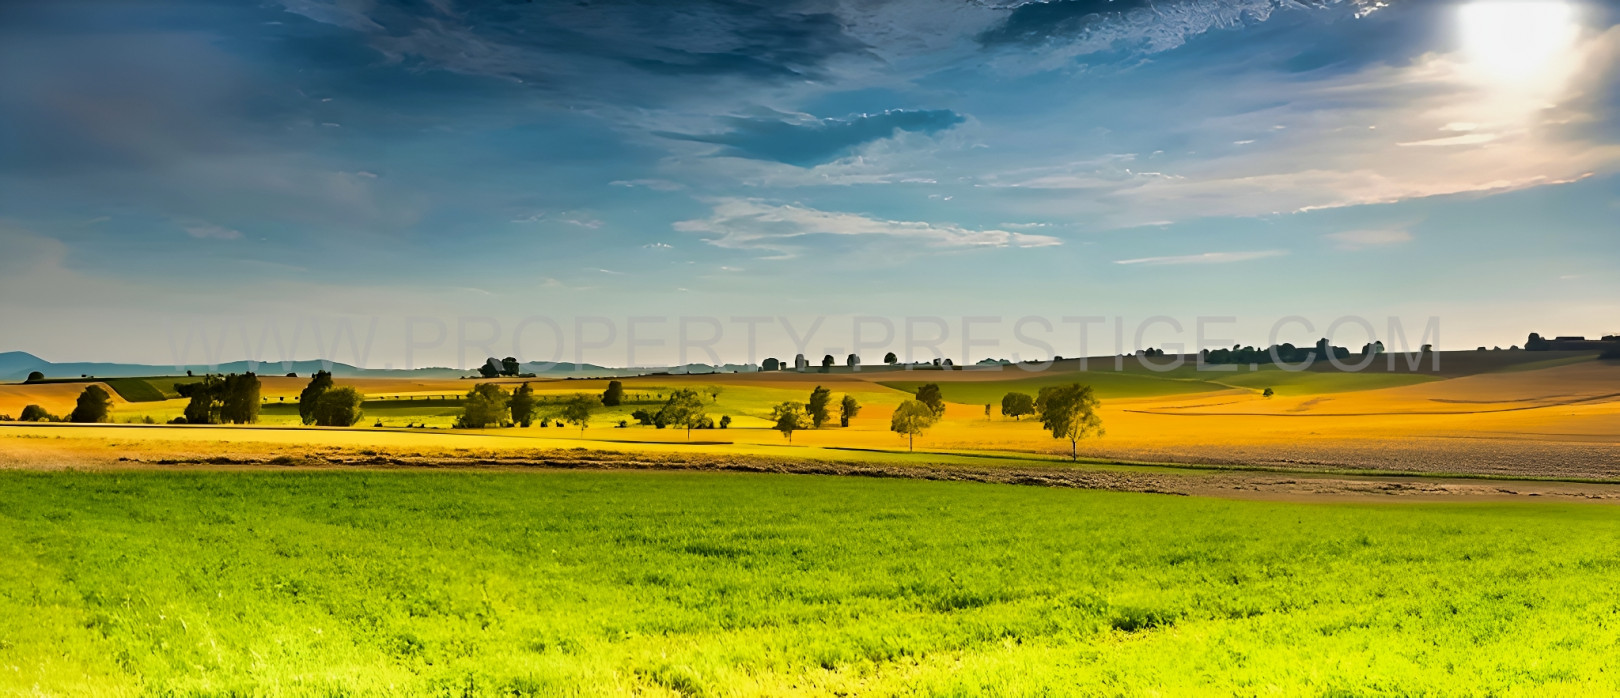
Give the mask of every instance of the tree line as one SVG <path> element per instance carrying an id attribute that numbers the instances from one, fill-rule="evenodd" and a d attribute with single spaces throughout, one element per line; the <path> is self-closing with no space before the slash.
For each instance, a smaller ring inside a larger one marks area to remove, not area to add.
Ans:
<path id="1" fill-rule="evenodd" d="M 819 385 L 812 390 L 807 402 L 785 401 L 773 407 L 771 418 L 774 429 L 782 433 L 791 444 L 793 432 L 801 430 L 824 428 L 831 420 L 831 390 Z M 848 427 L 851 419 L 857 416 L 862 407 L 853 396 L 845 394 L 839 402 L 839 422 L 841 427 Z"/>

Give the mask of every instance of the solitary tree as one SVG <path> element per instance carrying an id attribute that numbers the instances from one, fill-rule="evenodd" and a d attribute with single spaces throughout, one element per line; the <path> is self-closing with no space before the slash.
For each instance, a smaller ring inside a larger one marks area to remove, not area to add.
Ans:
<path id="1" fill-rule="evenodd" d="M 1036 402 L 1038 413 L 1044 427 L 1057 439 L 1071 440 L 1071 458 L 1077 461 L 1077 444 L 1079 440 L 1094 436 L 1101 436 L 1105 433 L 1100 418 L 1096 413 L 1099 403 L 1090 386 L 1075 384 L 1064 386 L 1053 386 L 1042 389 Z"/>
<path id="2" fill-rule="evenodd" d="M 854 369 L 860 365 L 860 357 L 852 352 L 846 359 L 846 363 L 849 368 Z"/>
<path id="3" fill-rule="evenodd" d="M 518 376 L 521 370 L 520 362 L 514 357 L 507 357 L 501 360 L 501 374 L 508 376 Z"/>
<path id="4" fill-rule="evenodd" d="M 1005 416 L 1012 417 L 1016 419 L 1035 413 L 1034 397 L 1027 394 L 1015 392 L 1010 392 L 1003 397 L 1001 404 L 1001 413 Z"/>
<path id="5" fill-rule="evenodd" d="M 825 355 L 821 363 L 823 373 L 830 371 L 830 369 L 835 363 L 835 358 L 829 354 Z"/>
<path id="6" fill-rule="evenodd" d="M 992 413 L 992 405 L 988 403 L 984 405 L 984 413 L 986 417 L 987 421 L 989 421 L 991 417 Z"/>
<path id="7" fill-rule="evenodd" d="M 936 416 L 942 416 L 945 410 L 945 405 L 940 388 L 936 383 L 929 383 L 920 387 L 916 394 L 916 400 L 929 407 Z"/>
<path id="8" fill-rule="evenodd" d="M 657 419 L 663 423 L 675 427 L 686 428 L 688 440 L 691 430 L 703 423 L 707 419 L 704 401 L 697 391 L 689 389 L 680 389 L 673 392 L 660 412 Z"/>
<path id="9" fill-rule="evenodd" d="M 813 390 L 810 396 L 806 410 L 812 421 L 812 427 L 819 429 L 830 419 L 829 408 L 831 394 L 829 389 L 818 385 Z"/>
<path id="10" fill-rule="evenodd" d="M 562 415 L 563 421 L 579 426 L 582 436 L 595 410 L 600 407 L 601 403 L 595 396 L 583 393 L 577 393 L 566 404 Z"/>
<path id="11" fill-rule="evenodd" d="M 508 411 L 511 395 L 498 385 L 490 383 L 482 383 L 475 386 L 465 395 L 462 415 L 458 418 L 456 426 L 462 428 L 483 428 L 493 425 L 499 425 Z"/>
<path id="12" fill-rule="evenodd" d="M 781 369 L 781 362 L 775 358 L 767 358 L 761 363 L 761 371 L 777 371 Z"/>
<path id="13" fill-rule="evenodd" d="M 354 387 L 335 387 L 322 393 L 315 406 L 314 413 L 314 423 L 319 426 L 351 426 L 359 422 L 363 417 L 362 407 L 365 397 Z"/>
<path id="14" fill-rule="evenodd" d="M 609 383 L 601 398 L 601 402 L 604 406 L 611 407 L 620 405 L 624 396 L 624 389 L 621 381 L 613 380 Z"/>
<path id="15" fill-rule="evenodd" d="M 732 418 L 728 415 L 723 415 L 719 421 L 718 426 L 720 429 L 724 429 L 728 428 L 732 421 Z"/>
<path id="16" fill-rule="evenodd" d="M 892 352 L 887 352 L 883 360 L 885 364 L 890 365 L 895 365 L 898 361 L 898 357 Z"/>
<path id="17" fill-rule="evenodd" d="M 315 422 L 314 411 L 318 400 L 324 392 L 331 389 L 334 385 L 331 373 L 327 371 L 318 371 L 312 378 L 310 382 L 302 391 L 299 398 L 299 414 L 304 424 L 311 424 Z"/>
<path id="18" fill-rule="evenodd" d="M 76 406 L 69 416 L 69 421 L 81 423 L 96 423 L 109 421 L 111 402 L 110 395 L 98 385 L 90 385 L 83 390 L 77 400 Z"/>
<path id="19" fill-rule="evenodd" d="M 38 404 L 31 404 L 24 407 L 20 415 L 20 421 L 28 422 L 51 421 L 55 421 L 55 417 Z"/>
<path id="20" fill-rule="evenodd" d="M 1275 394 L 1273 388 L 1268 387 L 1263 390 L 1262 396 L 1266 398 L 1270 398 Z"/>
<path id="21" fill-rule="evenodd" d="M 772 413 L 773 428 L 782 433 L 791 444 L 793 433 L 797 430 L 811 427 L 811 421 L 802 403 L 787 401 L 775 406 Z"/>
<path id="22" fill-rule="evenodd" d="M 904 436 L 908 438 L 908 450 L 914 450 L 914 437 L 922 434 L 937 421 L 938 415 L 927 405 L 917 400 L 907 400 L 897 406 L 891 418 L 891 431 Z"/>
<path id="23" fill-rule="evenodd" d="M 853 396 L 847 394 L 841 399 L 840 410 L 840 422 L 842 427 L 848 427 L 850 420 L 857 416 L 862 407 Z"/>
<path id="24" fill-rule="evenodd" d="M 45 376 L 41 371 L 33 371 L 28 374 L 25 382 L 36 382 L 44 380 Z"/>
<path id="25" fill-rule="evenodd" d="M 523 427 L 527 428 L 532 424 L 532 420 L 538 401 L 530 384 L 525 382 L 514 392 L 509 403 L 509 407 L 513 421 Z"/>
<path id="26" fill-rule="evenodd" d="M 801 353 L 796 355 L 794 361 L 794 370 L 796 371 L 803 372 L 808 366 L 808 362 L 804 355 Z"/>

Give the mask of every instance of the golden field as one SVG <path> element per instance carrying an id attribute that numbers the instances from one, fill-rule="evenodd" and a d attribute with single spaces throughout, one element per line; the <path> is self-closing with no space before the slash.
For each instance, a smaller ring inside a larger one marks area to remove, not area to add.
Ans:
<path id="1" fill-rule="evenodd" d="M 1149 371 L 1132 358 L 1117 372 L 1111 359 L 1093 359 L 1085 372 L 1072 359 L 1035 372 L 1020 366 L 949 371 L 882 369 L 694 375 L 653 375 L 622 379 L 631 402 L 599 412 L 587 429 L 550 427 L 450 430 L 457 407 L 451 401 L 474 385 L 475 380 L 339 379 L 368 395 L 365 420 L 349 430 L 301 427 L 294 405 L 308 378 L 262 377 L 264 408 L 259 426 L 127 426 L 148 416 L 161 423 L 182 412 L 183 399 L 131 403 L 115 396 L 113 426 L 11 426 L 3 433 L 42 433 L 69 438 L 112 438 L 126 442 L 255 443 L 286 445 L 510 450 L 576 448 L 817 458 L 868 458 L 872 452 L 904 452 L 905 441 L 888 430 L 890 411 L 922 383 L 939 383 L 949 406 L 943 419 L 917 440 L 917 450 L 937 454 L 998 454 L 1050 459 L 1067 454 L 1068 443 L 1055 441 L 1033 419 L 1013 420 L 999 415 L 1000 396 L 1012 390 L 1034 394 L 1041 386 L 1077 382 L 1093 385 L 1101 399 L 1106 436 L 1080 444 L 1082 457 L 1108 461 L 1238 465 L 1305 470 L 1383 470 L 1414 473 L 1549 477 L 1604 480 L 1620 478 L 1620 365 L 1587 355 L 1527 352 L 1446 352 L 1439 372 L 1390 371 L 1382 359 L 1360 374 L 1315 369 L 1293 374 L 1269 367 L 1214 372 L 1186 366 L 1163 374 Z M 773 405 L 786 400 L 803 401 L 818 384 L 833 390 L 835 407 L 842 394 L 854 395 L 864 408 L 848 426 L 798 431 L 789 444 L 766 420 Z M 730 429 L 685 431 L 636 425 L 629 412 L 656 406 L 673 388 L 718 388 L 709 408 L 710 417 L 732 416 Z M 0 384 L 0 414 L 16 415 L 28 403 L 65 415 L 86 383 Z M 601 393 L 609 380 L 501 379 L 507 388 L 529 381 L 544 400 L 558 401 L 576 393 Z M 542 402 L 539 418 L 554 418 L 561 405 Z"/>

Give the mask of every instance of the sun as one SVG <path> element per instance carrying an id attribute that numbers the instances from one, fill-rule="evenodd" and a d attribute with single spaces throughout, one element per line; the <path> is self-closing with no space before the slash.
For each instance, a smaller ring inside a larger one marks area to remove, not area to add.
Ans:
<path id="1" fill-rule="evenodd" d="M 1556 0 L 1478 0 L 1462 6 L 1459 11 L 1459 29 L 1464 51 L 1472 67 L 1485 79 L 1511 84 L 1537 83 L 1553 77 L 1573 51 L 1578 33 L 1575 8 L 1569 3 Z"/>

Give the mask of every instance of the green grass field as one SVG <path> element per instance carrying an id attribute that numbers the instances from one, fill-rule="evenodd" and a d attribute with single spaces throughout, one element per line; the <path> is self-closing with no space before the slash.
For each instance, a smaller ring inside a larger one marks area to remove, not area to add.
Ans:
<path id="1" fill-rule="evenodd" d="M 1586 695 L 1620 692 L 1620 605 L 1612 592 L 1620 567 L 1620 519 L 1611 507 L 1549 504 L 1349 505 L 1268 503 L 922 481 L 686 472 L 342 472 L 0 472 L 0 694 L 113 696 L 656 695 Z"/>

